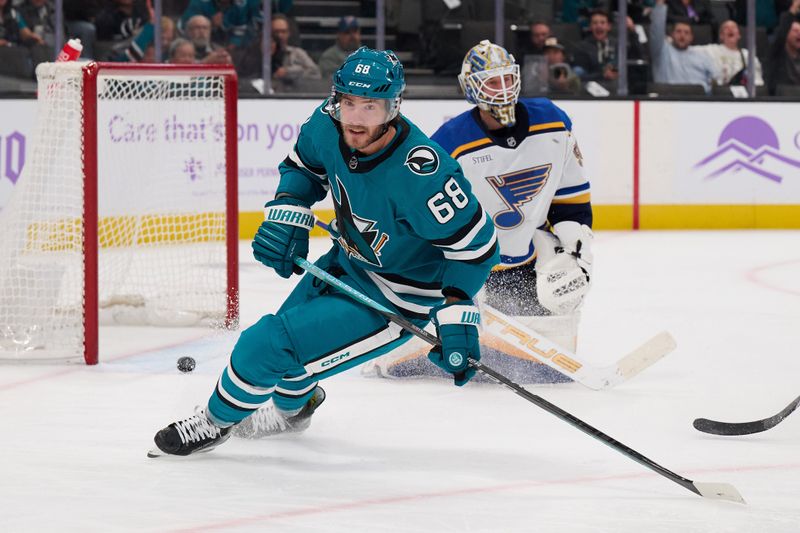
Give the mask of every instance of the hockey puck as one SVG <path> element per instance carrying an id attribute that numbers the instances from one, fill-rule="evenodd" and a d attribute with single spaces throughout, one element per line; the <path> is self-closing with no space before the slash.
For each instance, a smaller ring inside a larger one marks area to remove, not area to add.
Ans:
<path id="1" fill-rule="evenodd" d="M 182 356 L 177 361 L 177 367 L 180 372 L 187 373 L 193 371 L 196 365 L 196 362 L 194 358 L 187 356 Z"/>

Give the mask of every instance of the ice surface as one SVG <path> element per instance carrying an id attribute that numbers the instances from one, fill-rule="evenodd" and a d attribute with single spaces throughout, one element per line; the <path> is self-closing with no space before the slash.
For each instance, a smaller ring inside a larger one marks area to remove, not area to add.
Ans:
<path id="1" fill-rule="evenodd" d="M 535 387 L 535 392 L 660 464 L 695 481 L 734 484 L 748 505 L 703 499 L 661 477 L 498 386 L 471 384 L 461 390 L 443 381 L 396 382 L 362 378 L 356 369 L 325 382 L 328 399 L 305 434 L 255 441 L 230 441 L 213 452 L 190 458 L 146 458 L 154 432 L 206 400 L 237 336 L 192 329 L 109 328 L 102 331 L 100 366 L 0 364 L 0 531 L 95 531 L 486 532 L 800 532 L 800 415 L 795 414 L 768 432 L 746 437 L 715 437 L 694 431 L 691 420 L 700 416 L 729 421 L 746 421 L 773 415 L 800 393 L 800 358 L 796 348 L 800 318 L 800 232 L 599 232 L 597 237 L 594 285 L 583 314 L 578 352 L 598 364 L 611 363 L 660 330 L 667 329 L 678 339 L 678 349 L 631 381 L 609 391 L 594 392 L 575 384 Z M 243 324 L 251 324 L 264 312 L 274 311 L 292 286 L 250 259 L 249 243 L 242 243 L 241 273 Z M 181 355 L 193 355 L 198 367 L 192 374 L 180 375 L 174 364 Z M 329 241 L 314 241 L 313 253 L 321 253 Z"/>

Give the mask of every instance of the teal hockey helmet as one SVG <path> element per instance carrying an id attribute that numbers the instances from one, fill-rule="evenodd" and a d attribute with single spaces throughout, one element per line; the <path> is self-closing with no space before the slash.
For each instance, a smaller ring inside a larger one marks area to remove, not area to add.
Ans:
<path id="1" fill-rule="evenodd" d="M 363 125 L 379 125 L 389 122 L 398 115 L 402 95 L 405 85 L 403 67 L 396 55 L 391 50 L 381 51 L 363 46 L 347 57 L 343 64 L 333 75 L 332 94 L 326 109 L 333 118 L 345 122 L 349 119 L 347 110 L 343 121 L 341 100 L 346 94 L 361 98 L 382 101 L 385 113 L 366 117 L 359 117 L 359 120 L 366 120 Z"/>

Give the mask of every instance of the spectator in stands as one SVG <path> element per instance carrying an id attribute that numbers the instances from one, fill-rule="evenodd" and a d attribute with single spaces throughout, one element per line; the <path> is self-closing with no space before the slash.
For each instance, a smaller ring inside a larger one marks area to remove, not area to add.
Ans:
<path id="1" fill-rule="evenodd" d="M 567 55 L 564 46 L 560 44 L 556 37 L 549 37 L 544 44 L 544 55 L 547 61 L 549 70 L 548 77 L 548 92 L 551 94 L 572 95 L 576 95 L 580 94 L 581 88 L 581 80 L 573 70 L 567 61 Z"/>
<path id="2" fill-rule="evenodd" d="M 755 0 L 756 26 L 765 28 L 770 35 L 778 24 L 779 14 L 785 11 L 791 4 L 791 0 Z M 736 15 L 731 17 L 742 26 L 746 26 L 747 22 L 747 0 L 735 0 L 732 11 Z M 730 11 L 731 9 L 731 4 L 727 4 Z"/>
<path id="3" fill-rule="evenodd" d="M 544 55 L 545 51 L 545 41 L 552 36 L 550 25 L 542 21 L 536 21 L 530 24 L 530 37 L 528 45 L 525 49 L 523 55 Z"/>
<path id="4" fill-rule="evenodd" d="M 288 44 L 290 37 L 290 27 L 288 18 L 284 14 L 277 13 L 272 16 L 272 35 L 275 37 L 278 44 L 278 51 L 275 53 L 281 53 L 283 56 L 282 66 L 274 72 L 274 77 L 278 79 L 289 82 L 302 78 L 311 79 L 321 79 L 321 74 L 319 68 L 304 50 L 299 47 L 292 46 Z"/>
<path id="5" fill-rule="evenodd" d="M 168 51 L 168 62 L 174 64 L 191 64 L 195 63 L 195 50 L 194 45 L 191 41 L 181 38 L 177 38 L 170 44 Z"/>
<path id="6" fill-rule="evenodd" d="M 140 0 L 113 0 L 113 5 L 109 5 L 96 14 L 95 22 L 97 39 L 105 41 L 124 41 L 132 38 L 142 26 L 150 20 L 150 14 L 144 2 Z"/>
<path id="7" fill-rule="evenodd" d="M 591 81 L 614 80 L 618 79 L 617 44 L 617 39 L 611 36 L 611 22 L 609 14 L 603 11 L 596 11 L 591 14 L 590 21 L 590 34 L 575 48 L 575 64 L 583 81 Z M 627 42 L 629 59 L 638 59 L 642 57 L 639 40 L 634 31 L 633 21 L 628 17 L 627 24 L 628 31 Z"/>
<path id="8" fill-rule="evenodd" d="M 26 0 L 19 8 L 19 13 L 28 28 L 41 39 L 41 43 L 53 48 L 55 39 L 55 17 L 54 6 L 51 0 Z"/>
<path id="9" fill-rule="evenodd" d="M 361 35 L 358 21 L 356 17 L 352 16 L 345 16 L 340 18 L 338 25 L 338 29 L 335 44 L 325 50 L 320 57 L 319 62 L 319 69 L 321 70 L 322 76 L 329 77 L 343 64 L 347 56 L 361 46 Z"/>
<path id="10" fill-rule="evenodd" d="M 563 0 L 562 5 L 562 9 L 560 17 L 556 17 L 562 22 L 567 23 L 577 23 L 582 29 L 586 29 L 590 22 L 589 18 L 591 13 L 596 10 L 603 9 L 606 3 L 604 0 Z"/>
<path id="11" fill-rule="evenodd" d="M 263 34 L 259 33 L 257 39 L 253 39 L 246 48 L 234 50 L 234 63 L 238 74 L 240 78 L 261 78 L 263 74 L 262 46 L 261 45 Z M 274 34 L 270 42 L 271 64 L 271 73 L 274 79 L 277 71 L 283 67 L 284 55 L 277 38 Z M 284 88 L 283 82 L 273 79 L 273 88 L 279 90 Z"/>
<path id="12" fill-rule="evenodd" d="M 688 21 L 691 25 L 702 24 L 716 26 L 709 0 L 668 0 L 668 17 L 667 22 L 672 25 L 677 21 Z"/>
<path id="13" fill-rule="evenodd" d="M 144 25 L 131 42 L 127 49 L 116 59 L 120 61 L 141 62 L 153 62 L 155 57 L 154 48 L 154 40 L 155 26 L 149 22 Z M 162 50 L 168 50 L 176 35 L 175 23 L 169 17 L 162 17 L 161 22 L 161 28 Z M 153 50 L 149 60 L 147 56 L 150 46 Z"/>
<path id="14" fill-rule="evenodd" d="M 208 18 L 202 15 L 195 15 L 186 22 L 185 32 L 187 37 L 193 44 L 195 48 L 195 58 L 197 62 L 209 64 L 231 64 L 232 60 L 227 50 L 215 43 L 211 42 L 212 23 Z"/>
<path id="15" fill-rule="evenodd" d="M 788 10 L 781 14 L 770 53 L 768 80 L 770 94 L 775 95 L 779 85 L 791 85 L 800 86 L 800 0 L 793 0 Z"/>
<path id="16" fill-rule="evenodd" d="M 749 56 L 748 50 L 739 47 L 741 36 L 738 24 L 732 20 L 727 20 L 720 25 L 719 32 L 719 44 L 712 44 L 694 47 L 703 50 L 709 54 L 716 64 L 717 76 L 715 80 L 716 84 L 721 86 L 732 85 L 747 85 L 746 73 Z M 755 82 L 757 86 L 763 86 L 762 67 L 759 60 L 755 57 Z"/>
<path id="17" fill-rule="evenodd" d="M 83 46 L 81 57 L 87 59 L 95 59 L 95 54 L 96 28 L 93 22 L 96 14 L 99 10 L 98 6 L 101 0 L 70 0 L 63 3 L 65 23 L 67 31 L 67 38 L 79 38 Z"/>
<path id="18" fill-rule="evenodd" d="M 20 13 L 12 7 L 12 0 L 0 0 L 0 46 L 10 46 L 24 44 L 44 44 L 43 39 L 28 28 Z"/>
<path id="19" fill-rule="evenodd" d="M 671 34 L 671 43 L 666 37 L 667 7 L 664 0 L 656 0 L 656 5 L 651 13 L 650 44 L 653 77 L 655 82 L 665 84 L 683 84 L 702 85 L 706 93 L 710 92 L 712 80 L 718 77 L 715 63 L 707 53 L 698 47 L 690 46 L 693 39 L 692 27 L 688 21 L 679 21 L 674 24 Z"/>
<path id="20" fill-rule="evenodd" d="M 217 43 L 226 45 L 229 50 L 239 47 L 247 46 L 255 37 L 263 23 L 263 0 L 191 0 L 178 23 L 179 30 L 183 32 L 188 22 L 193 16 L 202 15 L 212 21 L 211 41 Z M 291 8 L 292 2 L 284 0 L 272 0 L 272 10 L 286 11 Z"/>

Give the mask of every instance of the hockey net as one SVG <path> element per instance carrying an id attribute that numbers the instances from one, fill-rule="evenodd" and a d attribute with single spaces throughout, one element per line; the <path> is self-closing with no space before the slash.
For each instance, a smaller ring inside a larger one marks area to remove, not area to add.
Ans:
<path id="1" fill-rule="evenodd" d="M 89 365 L 98 361 L 98 327 L 101 322 L 165 326 L 234 326 L 238 318 L 237 241 L 236 77 L 233 68 L 165 65 L 143 66 L 96 63 L 54 63 L 38 65 L 38 113 L 32 148 L 8 206 L 0 214 L 0 359 L 83 358 Z"/>

